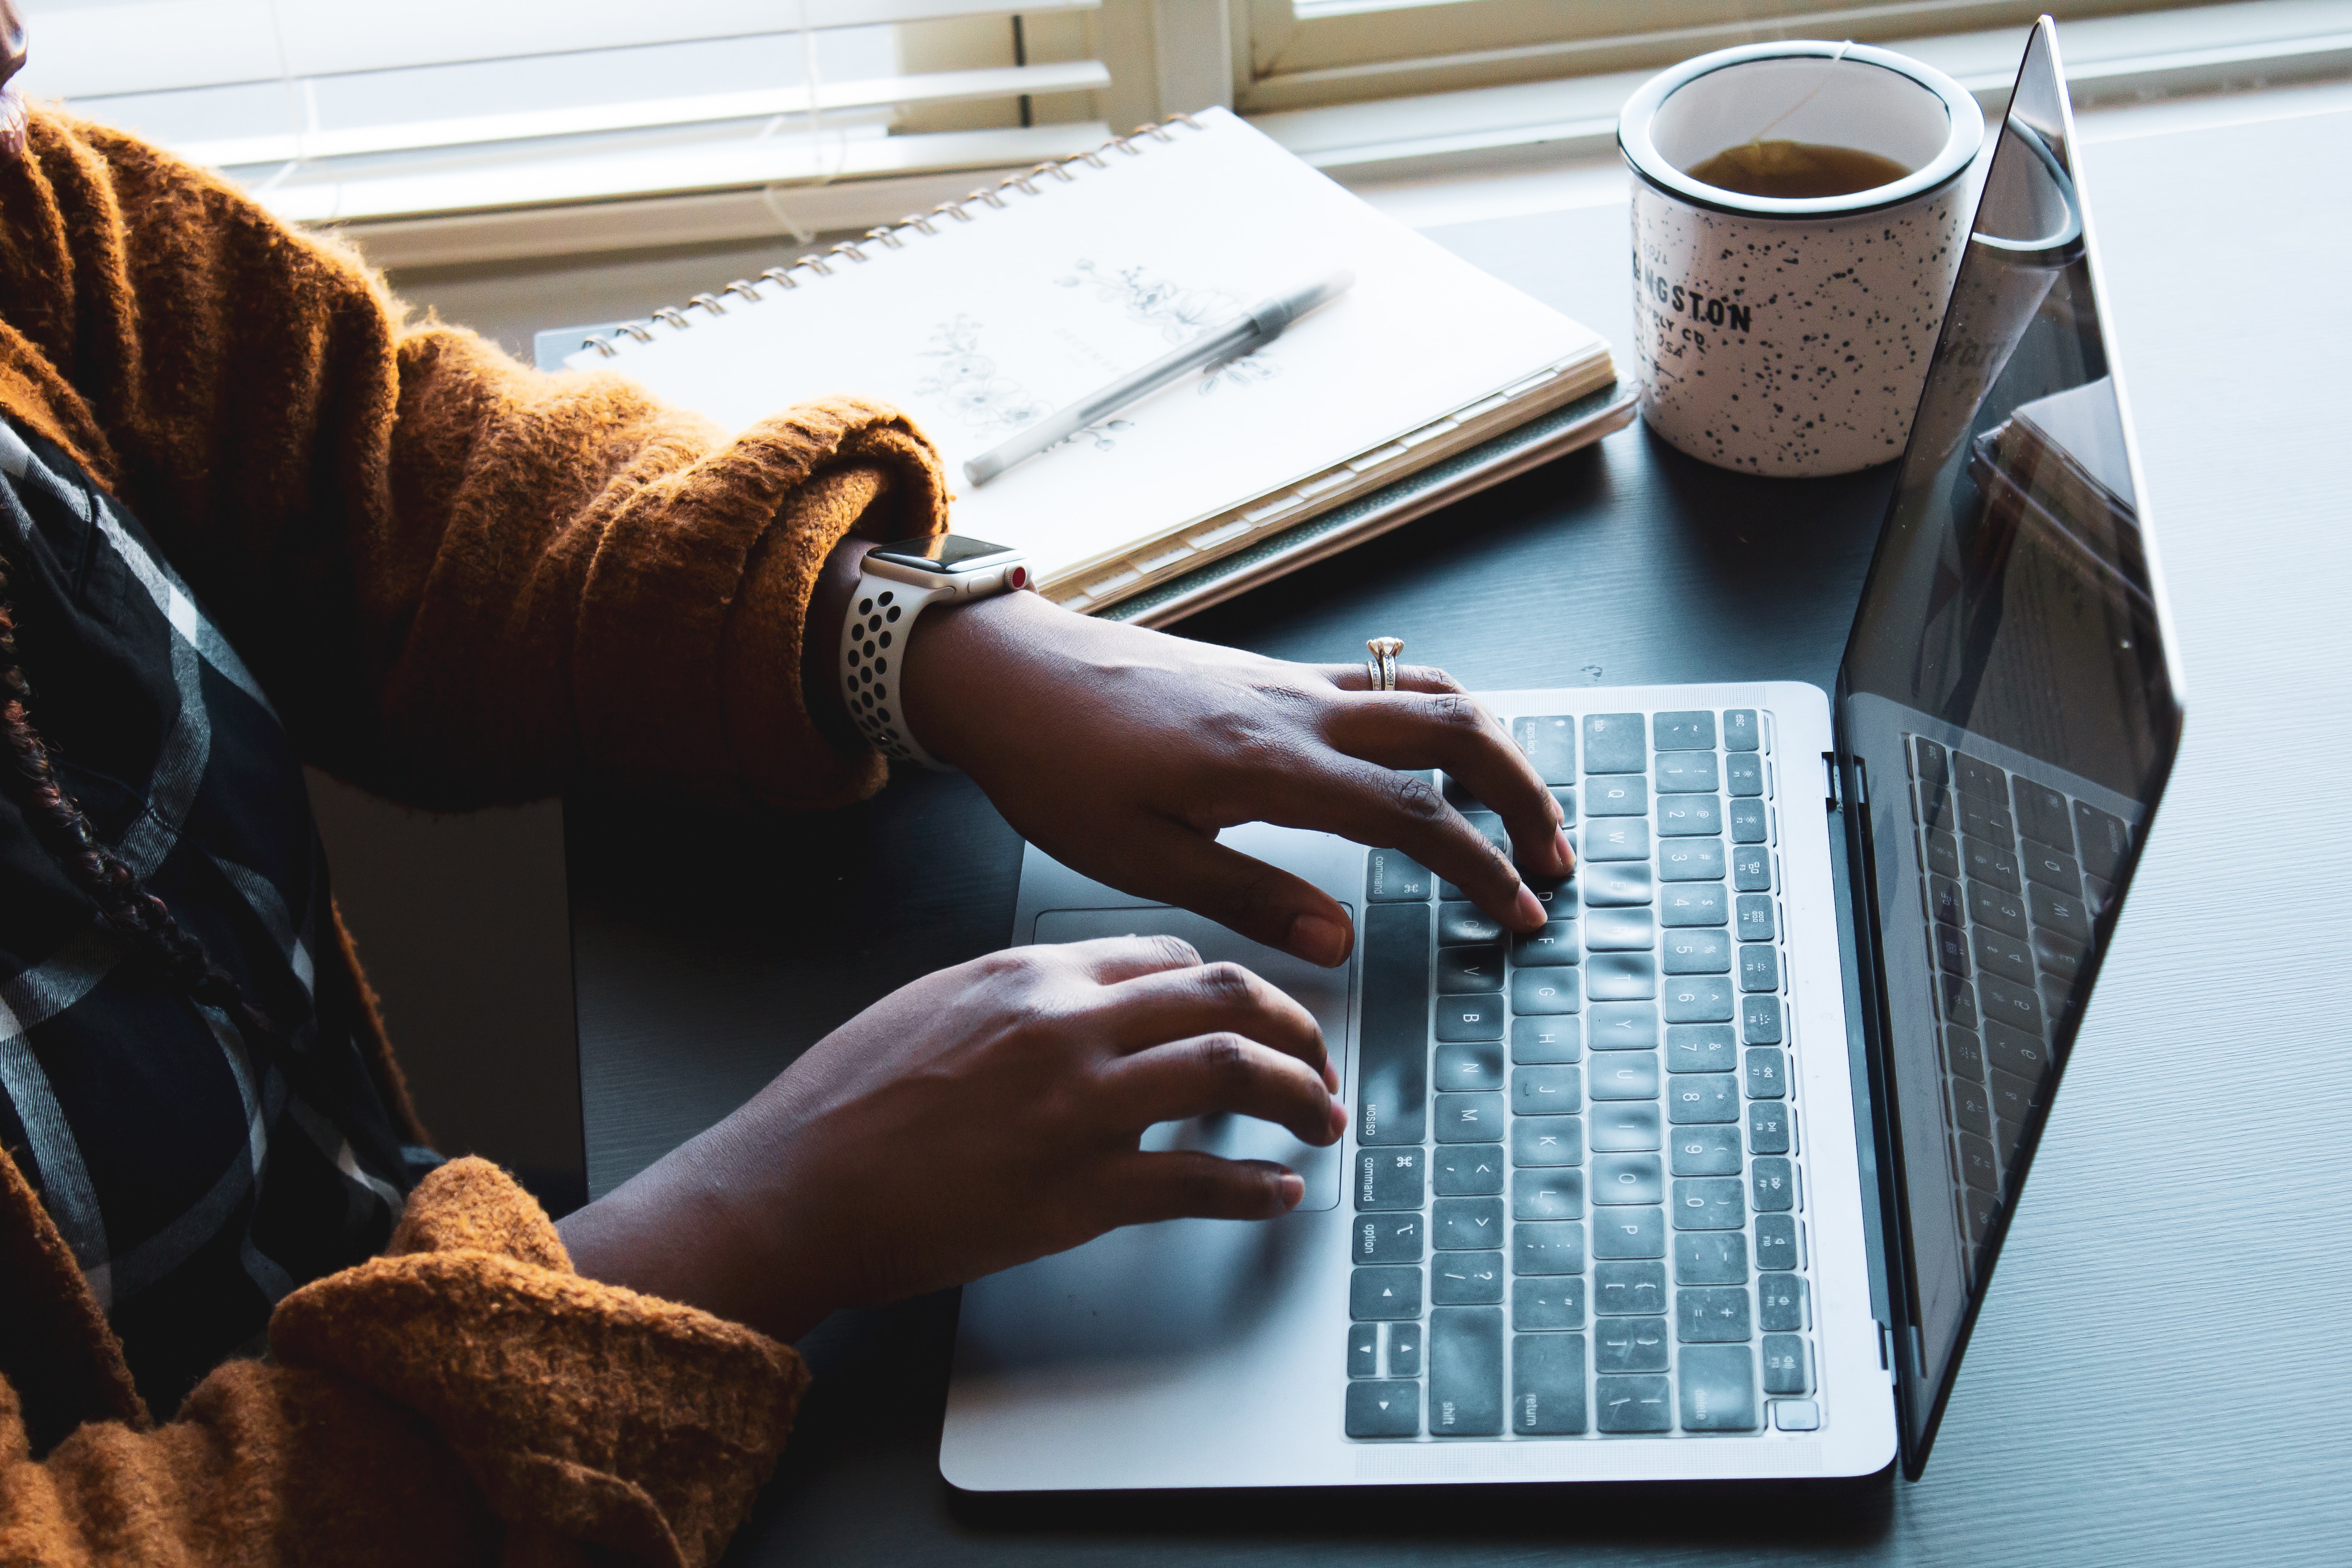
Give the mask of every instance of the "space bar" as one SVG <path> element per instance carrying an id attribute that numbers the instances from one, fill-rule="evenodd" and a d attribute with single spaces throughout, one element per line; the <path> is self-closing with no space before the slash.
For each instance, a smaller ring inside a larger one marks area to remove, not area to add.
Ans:
<path id="1" fill-rule="evenodd" d="M 1360 1145 L 1419 1144 L 1424 1138 L 1426 1123 L 1431 912 L 1427 903 L 1373 903 L 1367 908 L 1361 950 L 1363 982 L 1360 1036 L 1360 1067 L 1358 1090 L 1357 1135 Z"/>

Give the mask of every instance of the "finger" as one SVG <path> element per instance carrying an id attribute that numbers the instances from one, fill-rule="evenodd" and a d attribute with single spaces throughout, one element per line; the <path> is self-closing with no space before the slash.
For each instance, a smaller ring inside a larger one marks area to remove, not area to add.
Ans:
<path id="1" fill-rule="evenodd" d="M 1430 693 L 1370 693 L 1333 706 L 1326 731 L 1333 744 L 1353 755 L 1394 770 L 1438 766 L 1503 818 L 1517 859 L 1538 874 L 1560 878 L 1573 873 L 1574 858 L 1563 830 L 1561 808 L 1521 751 L 1495 719 L 1472 699 L 1459 692 Z"/>
<path id="2" fill-rule="evenodd" d="M 1298 1058 L 1230 1031 L 1218 1031 L 1157 1046 L 1115 1061 L 1103 1070 L 1102 1079 L 1115 1116 L 1138 1133 L 1152 1124 L 1214 1114 L 1244 1114 L 1282 1126 L 1302 1141 L 1320 1147 L 1335 1142 L 1344 1131 L 1348 1114 L 1319 1075 Z"/>
<path id="3" fill-rule="evenodd" d="M 1303 879 L 1216 843 L 1207 834 L 1161 819 L 1129 836 L 1112 881 L 1137 895 L 1173 903 L 1210 918 L 1248 938 L 1326 968 L 1344 963 L 1353 946 L 1354 931 L 1348 911 L 1332 898 Z"/>
<path id="4" fill-rule="evenodd" d="M 1335 1090 L 1339 1084 L 1319 1025 L 1303 1005 L 1241 964 L 1228 962 L 1204 964 L 1131 978 L 1106 990 L 1102 997 L 1113 1042 L 1123 1050 L 1141 1050 L 1176 1039 L 1223 1031 L 1242 1036 L 1299 1060 Z"/>
<path id="5" fill-rule="evenodd" d="M 1427 693 L 1461 693 L 1465 689 L 1447 673 L 1437 667 L 1399 665 L 1396 673 L 1396 689 Z M 1330 664 L 1309 667 L 1343 690 L 1364 691 L 1370 689 L 1369 672 L 1363 664 L 1350 666 Z"/>
<path id="6" fill-rule="evenodd" d="M 1114 1161 L 1097 1185 L 1105 1217 L 1114 1226 L 1188 1217 L 1244 1220 L 1275 1218 L 1292 1210 L 1304 1195 L 1303 1178 L 1276 1163 L 1260 1161 L 1231 1161 L 1192 1150 L 1127 1154 Z"/>
<path id="7" fill-rule="evenodd" d="M 1197 951 L 1189 942 L 1169 934 L 1137 934 L 1040 946 L 1077 967 L 1084 975 L 1105 986 L 1115 985 L 1142 976 L 1196 968 L 1202 963 Z"/>

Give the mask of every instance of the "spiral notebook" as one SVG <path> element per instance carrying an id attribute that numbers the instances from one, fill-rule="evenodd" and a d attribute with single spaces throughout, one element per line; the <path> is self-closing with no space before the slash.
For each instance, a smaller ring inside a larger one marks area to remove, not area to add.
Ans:
<path id="1" fill-rule="evenodd" d="M 1495 279 L 1361 202 L 1232 114 L 1214 110 L 1165 122 L 707 294 L 641 321 L 572 341 L 566 366 L 617 371 L 736 431 L 800 400 L 855 392 L 903 406 L 939 446 L 956 481 L 955 529 L 1024 549 L 1044 593 L 1072 608 L 1150 622 L 1170 619 L 1587 442 L 1631 419 L 1605 342 L 1590 330 Z M 1356 287 L 1264 348 L 1166 387 L 981 488 L 960 482 L 962 461 L 1278 289 L 1342 265 L 1355 270 Z"/>

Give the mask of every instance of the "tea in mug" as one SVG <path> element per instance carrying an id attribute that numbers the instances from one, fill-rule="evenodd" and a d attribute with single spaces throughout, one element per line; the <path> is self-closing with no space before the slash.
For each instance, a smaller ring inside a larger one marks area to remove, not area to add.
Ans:
<path id="1" fill-rule="evenodd" d="M 1859 149 L 1782 140 L 1751 140 L 1726 149 L 1685 170 L 1691 178 L 1714 187 L 1753 196 L 1780 199 L 1808 199 L 1844 195 L 1875 188 L 1906 178 L 1913 171 L 1894 160 Z"/>

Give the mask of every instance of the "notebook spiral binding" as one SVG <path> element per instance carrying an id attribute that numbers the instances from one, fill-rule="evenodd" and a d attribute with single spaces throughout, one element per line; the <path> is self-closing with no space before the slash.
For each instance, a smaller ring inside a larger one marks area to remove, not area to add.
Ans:
<path id="1" fill-rule="evenodd" d="M 755 304 L 765 300 L 759 284 L 769 282 L 786 291 L 803 286 L 797 271 L 826 276 L 835 271 L 835 258 L 857 264 L 869 260 L 866 247 L 877 244 L 888 249 L 903 248 L 907 229 L 930 236 L 940 232 L 935 219 L 948 218 L 958 224 L 973 222 L 972 205 L 1002 209 L 1007 205 L 1002 193 L 1014 189 L 1032 196 L 1039 195 L 1038 180 L 1048 178 L 1066 184 L 1076 180 L 1068 165 L 1082 163 L 1097 169 L 1110 166 L 1104 155 L 1114 151 L 1129 157 L 1141 155 L 1135 142 L 1141 138 L 1170 142 L 1169 128 L 1179 123 L 1198 132 L 1201 128 L 1191 113 L 1179 112 L 1105 142 L 1097 148 L 1041 163 L 972 192 L 961 199 L 939 204 L 927 214 L 910 214 L 897 222 L 870 229 L 857 239 L 836 243 L 823 253 L 803 254 L 788 266 L 765 268 L 756 279 L 738 279 L 715 290 L 694 294 L 682 307 L 663 307 L 645 320 L 626 322 L 606 334 L 583 337 L 582 348 L 594 348 L 603 358 L 615 357 L 623 337 L 645 343 L 656 341 L 651 326 L 656 320 L 681 331 L 694 325 L 685 311 L 698 309 L 709 317 L 724 317 L 729 306 L 719 297 L 729 294 Z"/>

